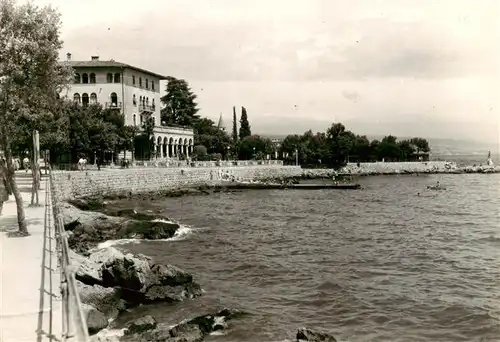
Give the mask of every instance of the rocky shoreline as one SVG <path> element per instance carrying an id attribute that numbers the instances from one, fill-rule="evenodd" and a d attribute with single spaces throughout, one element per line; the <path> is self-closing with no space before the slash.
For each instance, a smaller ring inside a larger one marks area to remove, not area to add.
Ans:
<path id="1" fill-rule="evenodd" d="M 228 308 L 185 320 L 175 325 L 159 322 L 152 316 L 144 316 L 127 323 L 120 333 L 112 335 L 100 334 L 104 329 L 114 328 L 113 321 L 122 313 L 140 305 L 163 302 L 168 310 L 169 303 L 191 300 L 203 295 L 203 290 L 191 274 L 172 265 L 155 263 L 150 257 L 140 254 L 124 253 L 115 247 L 97 248 L 98 244 L 110 240 L 131 238 L 153 240 L 169 238 L 173 237 L 180 225 L 166 217 L 149 213 L 140 213 L 134 210 L 117 210 L 112 208 L 112 201 L 100 198 L 74 200 L 59 204 L 59 209 L 63 217 L 64 227 L 69 236 L 68 240 L 71 248 L 70 259 L 76 270 L 75 275 L 83 310 L 86 317 L 89 334 L 92 342 L 146 341 L 157 342 L 199 342 L 212 332 L 227 329 L 231 320 L 244 319 L 245 313 L 238 310 Z M 301 327 L 296 334 L 296 341 L 336 341 L 334 337 L 326 333 Z M 206 194 L 205 190 L 199 189 L 192 194 Z"/>

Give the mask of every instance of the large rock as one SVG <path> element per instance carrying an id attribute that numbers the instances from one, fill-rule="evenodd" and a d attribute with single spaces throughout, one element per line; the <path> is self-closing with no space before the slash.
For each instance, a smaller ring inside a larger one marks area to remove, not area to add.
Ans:
<path id="1" fill-rule="evenodd" d="M 90 211 L 83 211 L 68 203 L 63 203 L 60 208 L 64 224 L 66 230 L 72 232 L 68 240 L 70 248 L 74 249 L 77 253 L 87 254 L 88 250 L 97 246 L 98 243 L 109 240 L 132 238 L 143 239 L 164 239 L 173 237 L 179 226 L 179 225 L 164 217 L 154 215 L 137 213 L 133 214 L 126 210 L 121 216 L 110 216 L 102 213 Z"/>
<path id="2" fill-rule="evenodd" d="M 118 330 L 114 329 L 104 329 L 98 332 L 97 334 L 90 336 L 90 342 L 120 342 L 120 338 L 124 335 L 126 328 Z"/>
<path id="3" fill-rule="evenodd" d="M 77 208 L 81 210 L 88 211 L 99 211 L 105 208 L 105 206 L 106 202 L 101 198 L 88 198 L 84 199 L 72 199 L 68 200 L 68 203 Z"/>
<path id="4" fill-rule="evenodd" d="M 105 315 L 107 319 L 114 319 L 122 312 L 126 310 L 127 306 L 126 302 L 121 297 L 121 291 L 117 288 L 108 288 L 98 285 L 87 285 L 77 280 L 77 286 L 81 302 L 85 304 L 91 305 L 97 309 Z"/>
<path id="5" fill-rule="evenodd" d="M 148 315 L 137 319 L 130 324 L 125 332 L 128 335 L 142 333 L 142 332 L 154 329 L 157 327 L 157 322 L 152 316 Z"/>
<path id="6" fill-rule="evenodd" d="M 297 342 L 302 342 L 306 341 L 313 342 L 337 342 L 337 340 L 331 335 L 327 333 L 320 331 L 316 331 L 306 328 L 299 328 L 296 337 Z"/>
<path id="7" fill-rule="evenodd" d="M 98 298 L 99 302 L 109 303 L 113 308 L 117 306 L 117 297 L 133 304 L 161 301 L 169 302 L 182 300 L 186 298 L 193 298 L 201 295 L 202 291 L 199 285 L 193 281 L 192 275 L 172 265 L 153 264 L 150 258 L 140 255 L 125 254 L 113 247 L 95 251 L 87 259 L 75 253 L 73 257 L 78 261 L 77 280 L 94 287 L 90 289 L 87 287 L 82 290 L 92 293 L 92 298 Z M 110 288 L 119 289 L 119 295 L 115 292 L 107 292 L 102 288 Z M 100 309 L 108 312 L 108 309 Z"/>
<path id="8" fill-rule="evenodd" d="M 102 278 L 99 272 L 99 265 L 90 261 L 90 259 L 83 256 L 77 253 L 70 249 L 69 253 L 69 257 L 71 261 L 72 265 L 74 265 L 77 270 L 75 276 L 75 278 L 85 284 L 91 285 L 98 284 L 102 284 Z"/>
<path id="9" fill-rule="evenodd" d="M 227 321 L 243 314 L 238 311 L 225 309 L 215 314 L 204 315 L 196 317 L 192 319 L 184 321 L 172 327 L 165 323 L 158 323 L 150 316 L 143 317 L 134 321 L 129 325 L 125 334 L 120 340 L 122 342 L 132 342 L 130 341 L 144 342 L 200 342 L 211 332 L 227 328 Z"/>
<path id="10" fill-rule="evenodd" d="M 85 317 L 89 334 L 94 334 L 103 329 L 107 327 L 108 321 L 103 313 L 98 310 L 93 306 L 88 304 L 82 304 L 82 310 Z"/>

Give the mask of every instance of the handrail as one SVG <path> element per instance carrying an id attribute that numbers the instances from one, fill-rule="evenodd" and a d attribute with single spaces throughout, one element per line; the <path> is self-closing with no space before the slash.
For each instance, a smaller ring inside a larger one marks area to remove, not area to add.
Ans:
<path id="1" fill-rule="evenodd" d="M 62 341 L 68 341 L 89 342 L 90 340 L 85 316 L 83 310 L 76 283 L 75 273 L 76 269 L 72 267 L 69 255 L 70 250 L 66 233 L 64 229 L 63 219 L 60 211 L 57 193 L 55 189 L 51 167 L 49 165 L 50 203 L 53 209 L 55 233 L 57 239 L 57 243 L 61 276 L 62 312 L 62 329 Z"/>

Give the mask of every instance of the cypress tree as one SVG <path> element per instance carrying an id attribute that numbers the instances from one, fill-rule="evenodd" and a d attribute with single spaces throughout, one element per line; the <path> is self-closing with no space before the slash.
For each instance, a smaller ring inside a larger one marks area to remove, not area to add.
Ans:
<path id="1" fill-rule="evenodd" d="M 233 123 L 232 134 L 232 138 L 234 143 L 237 143 L 238 139 L 237 119 L 237 118 L 235 106 L 233 106 Z"/>
<path id="2" fill-rule="evenodd" d="M 242 107 L 241 117 L 240 119 L 239 138 L 240 140 L 251 135 L 251 131 L 250 126 L 248 119 L 247 112 L 245 107 Z"/>

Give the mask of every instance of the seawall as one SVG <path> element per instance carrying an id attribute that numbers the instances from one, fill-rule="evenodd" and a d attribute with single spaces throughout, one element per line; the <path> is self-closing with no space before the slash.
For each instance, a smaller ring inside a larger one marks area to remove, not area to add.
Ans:
<path id="1" fill-rule="evenodd" d="M 222 168 L 142 168 L 120 169 L 104 169 L 100 171 L 53 171 L 53 178 L 59 199 L 63 200 L 101 195 L 105 196 L 123 193 L 129 193 L 137 194 L 158 191 L 166 191 L 186 187 L 194 187 L 202 185 L 218 183 L 218 170 L 227 171 L 241 180 L 258 180 L 273 177 L 280 178 L 298 176 L 302 174 L 302 169 L 298 166 L 264 165 L 249 166 Z"/>
<path id="2" fill-rule="evenodd" d="M 439 172 L 443 172 L 448 170 L 457 169 L 456 165 L 443 161 L 430 161 L 426 162 L 384 162 L 362 163 L 358 164 L 354 163 L 348 163 L 346 167 L 342 171 L 346 173 L 355 174 L 362 174 L 371 173 L 382 174 L 404 172 L 418 173 L 419 172 L 429 172 L 434 171 Z"/>
<path id="3" fill-rule="evenodd" d="M 469 173 L 496 173 L 500 172 L 500 167 L 482 165 L 478 166 L 471 166 L 459 167 L 456 163 L 452 163 L 444 161 L 430 161 L 426 162 L 385 162 L 363 163 L 358 164 L 354 163 L 350 163 L 340 171 L 353 175 L 383 175 L 417 173 L 448 173 L 452 174 Z"/>
<path id="4" fill-rule="evenodd" d="M 335 171 L 331 169 L 302 169 L 298 166 L 266 165 L 249 165 L 245 166 L 219 167 L 188 167 L 184 168 L 172 167 L 145 167 L 125 169 L 111 169 L 80 171 L 52 171 L 55 189 L 60 200 L 96 196 L 100 195 L 107 196 L 132 193 L 137 194 L 159 191 L 159 192 L 219 183 L 219 170 L 226 171 L 240 180 L 267 180 L 279 178 L 284 179 L 294 177 L 312 178 L 331 177 Z M 500 167 L 458 167 L 452 163 L 436 161 L 432 162 L 374 163 L 349 164 L 339 172 L 354 175 L 389 175 L 423 173 L 471 173 L 500 172 Z"/>

